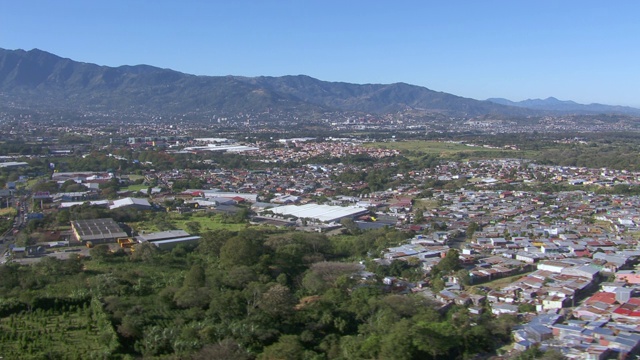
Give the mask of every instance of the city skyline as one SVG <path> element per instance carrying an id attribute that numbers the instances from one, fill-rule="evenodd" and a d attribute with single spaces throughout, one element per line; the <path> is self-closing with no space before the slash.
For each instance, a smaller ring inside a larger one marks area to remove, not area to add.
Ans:
<path id="1" fill-rule="evenodd" d="M 635 95 L 640 77 L 635 65 L 640 54 L 639 24 L 634 17 L 640 5 L 629 0 L 607 5 L 593 1 L 540 2 L 526 3 L 500 1 L 480 3 L 462 1 L 445 4 L 413 2 L 397 4 L 375 1 L 356 1 L 344 3 L 333 1 L 299 3 L 292 1 L 249 2 L 131 2 L 117 1 L 106 3 L 74 1 L 55 3 L 36 1 L 6 2 L 0 5 L 0 21 L 5 25 L 0 31 L 0 47 L 11 49 L 39 49 L 79 61 L 111 66 L 146 64 L 198 75 L 280 76 L 304 74 L 321 80 L 364 84 L 404 82 L 479 100 L 495 97 L 518 101 L 530 98 L 554 97 L 586 104 L 595 103 L 640 107 L 640 102 Z"/>

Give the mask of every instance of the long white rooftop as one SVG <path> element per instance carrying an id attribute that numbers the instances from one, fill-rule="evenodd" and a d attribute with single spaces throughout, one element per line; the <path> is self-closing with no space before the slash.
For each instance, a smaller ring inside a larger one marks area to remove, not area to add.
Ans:
<path id="1" fill-rule="evenodd" d="M 356 216 L 368 213 L 367 209 L 352 206 L 348 207 L 313 204 L 308 204 L 304 205 L 287 205 L 269 209 L 271 211 L 276 214 L 287 215 L 292 215 L 301 218 L 306 218 L 315 219 L 324 222 L 329 222 L 338 221 L 343 218 Z"/>

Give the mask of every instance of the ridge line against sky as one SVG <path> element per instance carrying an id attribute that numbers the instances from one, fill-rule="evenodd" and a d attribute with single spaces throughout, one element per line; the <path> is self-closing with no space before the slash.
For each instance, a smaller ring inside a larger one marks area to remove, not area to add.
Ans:
<path id="1" fill-rule="evenodd" d="M 103 1 L 66 0 L 58 2 L 42 0 L 0 1 L 0 47 L 8 49 L 40 49 L 73 60 L 112 66 L 144 64 L 200 75 L 278 76 L 304 74 L 323 80 L 363 84 L 404 82 L 479 100 L 495 97 L 516 101 L 553 96 L 562 100 L 639 107 L 640 61 L 640 2 L 627 0 L 613 2 L 564 0 L 514 1 L 412 1 L 394 2 L 370 0 L 278 1 L 162 1 L 123 0 Z"/>

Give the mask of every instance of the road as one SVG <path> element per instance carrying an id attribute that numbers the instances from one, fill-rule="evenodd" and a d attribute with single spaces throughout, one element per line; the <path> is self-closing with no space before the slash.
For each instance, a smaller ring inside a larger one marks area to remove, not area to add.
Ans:
<path id="1" fill-rule="evenodd" d="M 9 246 L 15 243 L 14 231 L 16 230 L 21 231 L 26 225 L 26 217 L 29 211 L 28 206 L 30 196 L 24 194 L 20 196 L 15 196 L 11 198 L 10 203 L 12 203 L 17 210 L 17 214 L 14 220 L 13 227 L 0 236 L 0 265 L 8 262 Z"/>

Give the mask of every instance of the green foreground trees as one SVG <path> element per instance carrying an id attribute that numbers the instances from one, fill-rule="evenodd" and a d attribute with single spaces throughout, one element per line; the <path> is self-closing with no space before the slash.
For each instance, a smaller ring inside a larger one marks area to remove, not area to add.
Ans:
<path id="1" fill-rule="evenodd" d="M 11 266 L 0 268 L 0 294 L 13 305 L 0 305 L 0 327 L 7 330 L 11 316 L 18 317 L 76 298 L 102 311 L 108 320 L 99 324 L 106 339 L 109 326 L 117 336 L 109 338 L 110 358 L 122 358 L 128 355 L 149 358 L 198 359 L 211 358 L 240 359 L 387 359 L 462 359 L 478 353 L 490 352 L 509 338 L 510 318 L 495 318 L 488 312 L 474 316 L 463 308 L 455 307 L 445 311 L 421 295 L 387 293 L 378 281 L 363 281 L 359 274 L 363 267 L 350 259 L 362 258 L 362 254 L 397 242 L 400 236 L 395 230 L 382 229 L 332 240 L 323 235 L 249 228 L 236 233 L 227 231 L 207 232 L 196 249 L 179 248 L 164 253 L 154 249 L 136 249 L 135 256 L 105 252 L 103 248 L 92 250 L 93 259 L 77 259 L 67 262 L 51 259 L 32 266 Z M 441 271 L 458 271 L 453 252 L 443 262 Z M 19 348 L 20 342 L 0 342 L 0 352 Z M 44 350 L 35 340 L 32 357 L 44 356 Z M 412 270 L 397 264 L 385 271 L 404 273 Z M 37 327 L 18 332 L 41 331 Z"/>

